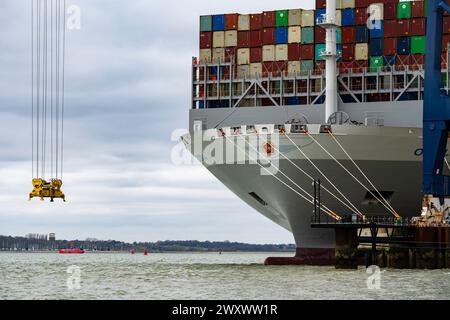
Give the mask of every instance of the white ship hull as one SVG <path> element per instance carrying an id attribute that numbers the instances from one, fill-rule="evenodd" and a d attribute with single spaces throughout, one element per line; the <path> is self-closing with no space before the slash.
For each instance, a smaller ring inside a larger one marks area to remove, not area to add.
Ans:
<path id="1" fill-rule="evenodd" d="M 422 146 L 422 130 L 418 128 L 392 127 L 375 127 L 344 125 L 333 127 L 333 133 L 348 153 L 379 191 L 387 195 L 389 203 L 402 216 L 417 216 L 420 212 L 422 197 L 421 192 L 422 158 L 420 153 Z M 257 164 L 231 162 L 233 163 L 207 165 L 205 157 L 197 157 L 205 164 L 206 168 L 233 192 L 256 210 L 274 222 L 292 232 L 298 249 L 307 249 L 334 248 L 335 242 L 334 231 L 313 229 L 310 226 L 314 206 L 301 197 L 271 175 L 261 175 L 262 168 Z M 370 215 L 391 215 L 384 206 L 370 198 L 370 193 L 346 172 L 309 137 L 304 134 L 288 134 L 291 139 L 361 212 Z M 319 133 L 320 125 L 308 125 L 309 132 L 316 140 L 350 171 L 370 190 L 374 190 L 328 133 Z M 323 186 L 333 191 L 336 191 L 284 135 L 279 135 L 279 144 L 277 148 L 292 161 L 314 178 L 321 179 Z M 279 170 L 308 192 L 313 193 L 312 181 L 288 161 L 280 157 Z M 348 208 L 327 193 L 322 191 L 322 203 L 339 214 L 351 214 Z M 235 157 L 244 151 L 236 146 L 237 140 L 246 136 L 215 139 L 214 144 L 226 144 L 225 150 L 233 150 Z M 188 148 L 192 151 L 191 136 L 187 135 L 183 140 Z M 276 176 L 296 189 L 299 189 L 291 183 L 279 172 Z M 247 143 L 245 154 L 249 155 L 250 147 Z"/>

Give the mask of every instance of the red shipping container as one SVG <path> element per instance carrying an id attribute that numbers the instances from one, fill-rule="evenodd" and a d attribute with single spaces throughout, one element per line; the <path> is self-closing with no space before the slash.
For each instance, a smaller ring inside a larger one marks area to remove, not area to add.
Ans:
<path id="1" fill-rule="evenodd" d="M 387 56 L 392 55 L 396 55 L 397 51 L 397 38 L 384 38 L 383 41 L 383 54 Z"/>
<path id="2" fill-rule="evenodd" d="M 262 62 L 262 48 L 251 48 L 250 51 L 250 63 L 258 63 Z"/>
<path id="3" fill-rule="evenodd" d="M 342 27 L 342 31 L 341 29 L 342 35 L 342 43 L 354 43 L 355 41 L 355 28 L 353 27 Z"/>
<path id="4" fill-rule="evenodd" d="M 411 31 L 411 28 L 410 19 L 402 19 L 397 21 L 397 36 L 401 37 L 402 36 L 409 36 Z"/>
<path id="5" fill-rule="evenodd" d="M 326 0 L 316 0 L 316 9 L 322 8 L 326 8 Z"/>
<path id="6" fill-rule="evenodd" d="M 301 59 L 301 45 L 297 43 L 293 43 L 288 45 L 288 60 L 291 61 L 297 61 Z"/>
<path id="7" fill-rule="evenodd" d="M 313 60 L 314 58 L 315 52 L 314 45 L 311 44 L 301 45 L 301 59 L 304 60 Z"/>
<path id="8" fill-rule="evenodd" d="M 201 32 L 200 35 L 200 49 L 208 49 L 212 48 L 212 32 Z"/>
<path id="9" fill-rule="evenodd" d="M 366 60 L 362 60 L 358 61 L 354 61 L 353 67 L 352 71 L 355 73 L 361 73 L 365 70 L 364 69 L 368 68 L 369 64 L 370 63 Z"/>
<path id="10" fill-rule="evenodd" d="M 365 7 L 361 8 L 356 8 L 355 11 L 355 25 L 366 25 L 367 23 L 368 17 L 367 8 Z"/>
<path id="11" fill-rule="evenodd" d="M 239 15 L 237 14 L 226 14 L 225 17 L 225 26 L 226 30 L 237 30 L 238 28 L 238 19 Z"/>
<path id="12" fill-rule="evenodd" d="M 250 29 L 253 30 L 261 30 L 263 26 L 262 25 L 262 14 L 251 14 L 250 17 Z"/>
<path id="13" fill-rule="evenodd" d="M 262 30 L 262 39 L 263 45 L 274 45 L 275 43 L 275 28 L 266 28 Z"/>
<path id="14" fill-rule="evenodd" d="M 316 26 L 314 29 L 315 43 L 325 43 L 326 37 L 326 32 L 324 28 Z"/>
<path id="15" fill-rule="evenodd" d="M 412 59 L 411 55 L 398 55 L 396 61 L 396 65 L 399 66 L 408 66 L 412 64 Z"/>
<path id="16" fill-rule="evenodd" d="M 355 45 L 353 44 L 343 44 L 342 47 L 342 60 L 347 62 L 348 61 L 352 61 L 354 60 L 355 52 Z"/>
<path id="17" fill-rule="evenodd" d="M 425 1 L 413 1 L 411 5 L 411 13 L 413 18 L 421 18 L 425 17 Z"/>
<path id="18" fill-rule="evenodd" d="M 269 11 L 267 12 L 263 12 L 262 17 L 262 23 L 264 28 L 271 28 L 276 26 L 276 12 L 274 11 Z"/>
<path id="19" fill-rule="evenodd" d="M 325 68 L 326 62 L 324 61 L 316 61 L 315 66 L 315 70 L 325 70 Z"/>
<path id="20" fill-rule="evenodd" d="M 262 34 L 261 30 L 252 30 L 254 31 L 250 31 L 250 47 L 261 47 L 263 44 L 262 38 Z"/>
<path id="21" fill-rule="evenodd" d="M 450 35 L 443 35 L 442 40 L 442 51 L 446 51 L 447 49 L 447 44 L 450 43 Z"/>
<path id="22" fill-rule="evenodd" d="M 231 62 L 231 61 L 235 62 L 236 58 L 236 48 L 232 47 L 227 47 L 229 48 L 225 48 L 225 62 Z"/>
<path id="23" fill-rule="evenodd" d="M 397 1 L 395 2 L 388 2 L 384 4 L 383 16 L 384 20 L 392 20 L 397 19 L 397 11 L 398 3 Z"/>
<path id="24" fill-rule="evenodd" d="M 396 37 L 397 35 L 397 20 L 385 20 L 383 25 L 384 31 L 384 36 L 385 38 Z"/>
<path id="25" fill-rule="evenodd" d="M 367 0 L 355 0 L 355 7 L 357 8 L 361 8 L 368 7 L 368 5 L 369 1 Z"/>
<path id="26" fill-rule="evenodd" d="M 246 48 L 250 47 L 250 31 L 238 31 L 238 48 Z"/>
<path id="27" fill-rule="evenodd" d="M 450 16 L 445 16 L 443 19 L 443 33 L 446 34 L 450 34 Z"/>
<path id="28" fill-rule="evenodd" d="M 423 54 L 414 54 L 416 55 L 412 55 L 412 61 L 414 65 L 424 65 L 425 63 L 425 55 Z"/>
<path id="29" fill-rule="evenodd" d="M 411 19 L 411 28 L 410 35 L 413 36 L 420 36 L 425 35 L 426 31 L 426 19 L 424 18 L 414 18 L 416 19 Z"/>

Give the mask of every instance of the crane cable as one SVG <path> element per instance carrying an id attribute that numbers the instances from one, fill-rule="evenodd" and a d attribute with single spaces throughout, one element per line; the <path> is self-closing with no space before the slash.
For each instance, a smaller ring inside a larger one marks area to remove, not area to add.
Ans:
<path id="1" fill-rule="evenodd" d="M 309 137 L 333 160 L 345 171 L 359 184 L 368 192 L 392 214 L 397 217 L 398 215 L 397 213 L 388 206 L 381 200 L 368 188 L 352 173 L 338 160 L 311 135 L 308 131 L 307 133 L 304 133 Z"/>
<path id="2" fill-rule="evenodd" d="M 281 183 L 287 187 L 306 201 L 311 204 L 314 204 L 313 199 L 314 197 L 301 187 L 285 174 L 277 167 L 271 163 L 274 169 L 281 173 L 285 177 L 298 188 L 309 196 L 312 199 L 308 199 L 307 197 L 296 190 L 291 186 L 272 173 L 265 167 L 261 164 L 237 144 L 226 136 L 224 137 L 240 150 L 247 156 L 248 156 L 250 161 L 255 161 L 259 166 L 276 179 Z M 324 205 L 322 205 L 320 209 L 334 219 L 338 221 L 342 219 L 340 216 Z M 257 153 L 259 155 L 269 161 L 269 159 L 263 155 L 256 149 L 245 139 L 241 138 L 244 142 L 254 149 Z"/>
<path id="3" fill-rule="evenodd" d="M 330 191 L 324 186 L 322 186 L 323 189 L 336 199 L 353 212 L 361 217 L 365 217 L 361 212 L 340 190 L 314 163 L 306 154 L 303 150 L 302 151 L 287 134 L 285 134 L 286 138 L 290 141 L 292 145 L 294 145 L 303 156 L 330 184 L 347 202 L 347 204 Z M 280 152 L 281 155 L 293 165 L 302 172 L 306 175 L 312 180 L 314 180 L 314 178 L 303 170 L 290 159 Z"/>
<path id="4" fill-rule="evenodd" d="M 65 58 L 66 36 L 65 28 L 66 22 L 65 12 L 66 0 L 31 0 L 31 102 L 32 158 L 32 177 L 45 179 L 48 175 L 52 179 L 58 179 L 62 177 L 63 171 L 64 118 L 65 94 Z"/>

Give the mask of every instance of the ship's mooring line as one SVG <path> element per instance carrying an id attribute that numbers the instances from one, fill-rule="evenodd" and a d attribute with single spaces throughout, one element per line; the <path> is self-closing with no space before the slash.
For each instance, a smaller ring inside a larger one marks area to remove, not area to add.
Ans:
<path id="1" fill-rule="evenodd" d="M 363 171 L 352 158 L 350 155 L 338 140 L 333 134 L 331 131 L 328 131 L 329 134 L 345 154 L 358 170 L 376 192 L 380 197 L 393 212 L 396 217 L 399 218 L 400 216 L 387 200 L 385 199 L 378 189 Z"/>
<path id="2" fill-rule="evenodd" d="M 287 134 L 285 134 L 286 138 L 290 141 L 292 145 L 294 145 L 310 164 L 330 183 L 330 185 L 349 203 L 345 203 L 344 201 L 334 194 L 323 185 L 322 188 L 349 209 L 361 217 L 365 217 L 357 208 L 340 190 L 313 162 L 305 153 L 305 152 L 298 147 Z M 298 169 L 310 178 L 310 179 L 314 181 L 314 178 L 302 169 L 291 160 L 285 156 L 282 152 L 278 150 L 279 153 L 287 160 Z"/>
<path id="3" fill-rule="evenodd" d="M 304 195 L 299 192 L 278 177 L 272 173 L 265 167 L 259 163 L 256 159 L 252 158 L 249 154 L 233 141 L 226 136 L 224 137 L 244 153 L 248 157 L 250 161 L 254 161 L 262 168 L 281 183 L 287 187 L 306 201 L 311 204 L 314 204 L 314 201 L 312 199 L 315 198 L 297 184 L 285 174 L 278 168 L 271 163 L 272 166 L 292 183 L 309 196 L 311 199 L 309 199 Z M 337 214 L 324 205 L 321 205 L 321 210 L 327 214 L 331 217 L 336 220 L 341 220 L 342 218 Z M 270 162 L 268 158 L 261 154 L 261 153 L 248 143 L 246 139 L 242 139 L 260 155 Z"/>
<path id="4" fill-rule="evenodd" d="M 357 182 L 367 191 L 379 202 L 391 213 L 396 217 L 396 213 L 393 211 L 383 202 L 370 190 L 353 174 L 338 160 L 327 150 L 313 137 L 308 133 L 304 133 L 308 136 L 328 155 L 342 168 Z"/>

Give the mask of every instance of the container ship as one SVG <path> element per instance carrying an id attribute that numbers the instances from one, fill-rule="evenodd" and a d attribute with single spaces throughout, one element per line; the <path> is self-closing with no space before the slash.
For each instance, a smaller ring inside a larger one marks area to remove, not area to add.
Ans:
<path id="1" fill-rule="evenodd" d="M 198 58 L 192 58 L 192 101 L 189 123 L 190 133 L 181 138 L 191 152 L 217 179 L 249 205 L 275 223 L 292 232 L 297 246 L 296 261 L 300 263 L 318 263 L 334 257 L 335 231 L 310 229 L 313 206 L 313 180 L 320 179 L 324 190 L 321 201 L 330 213 L 417 216 L 422 205 L 421 183 L 422 175 L 422 119 L 427 1 L 365 0 L 316 0 L 316 10 L 300 9 L 281 10 L 250 14 L 220 14 L 200 17 L 200 49 Z M 443 89 L 449 91 L 447 59 L 448 55 L 447 45 L 450 40 L 450 17 L 445 13 L 442 61 Z M 276 174 L 265 174 L 267 165 L 252 159 L 251 154 L 259 159 L 277 157 Z M 262 144 L 258 141 L 263 134 L 268 137 Z M 248 142 L 257 139 L 255 148 Z"/>

